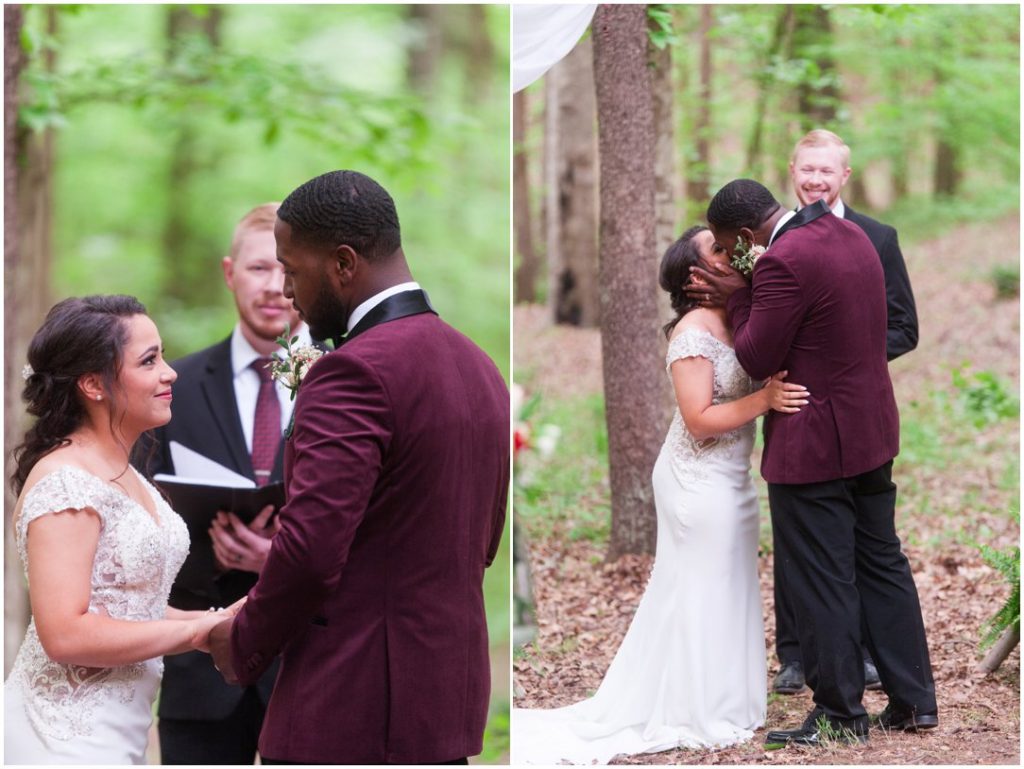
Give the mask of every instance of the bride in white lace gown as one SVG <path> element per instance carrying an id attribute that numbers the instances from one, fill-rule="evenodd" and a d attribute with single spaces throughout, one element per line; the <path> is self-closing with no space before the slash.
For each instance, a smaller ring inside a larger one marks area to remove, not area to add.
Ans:
<path id="1" fill-rule="evenodd" d="M 12 483 L 19 496 L 14 512 L 16 542 L 27 573 L 33 617 L 4 688 L 5 764 L 143 764 L 152 710 L 162 671 L 162 656 L 204 647 L 210 629 L 229 612 L 182 612 L 166 607 L 171 584 L 189 549 L 187 527 L 149 483 L 128 465 L 128 453 L 140 433 L 170 419 L 170 390 L 176 375 L 162 359 L 159 334 L 140 303 L 130 297 L 114 296 L 65 300 L 54 307 L 30 344 L 25 391 L 30 413 L 39 418 L 15 453 L 17 466 Z"/>
<path id="2" fill-rule="evenodd" d="M 683 291 L 691 264 L 725 261 L 707 228 L 693 228 L 668 250 L 662 262 L 661 286 L 669 292 L 679 317 L 665 329 L 672 332 L 666 362 L 679 404 L 652 474 L 657 516 L 657 550 L 651 577 L 629 629 L 594 697 L 556 710 L 512 710 L 513 764 L 604 763 L 619 754 L 651 753 L 682 747 L 721 747 L 749 739 L 764 720 L 766 708 L 766 656 L 757 567 L 759 528 L 758 509 L 750 472 L 755 417 L 771 408 L 792 413 L 805 403 L 807 393 L 801 386 L 783 382 L 783 371 L 757 391 L 733 354 L 723 311 L 689 307 Z"/>

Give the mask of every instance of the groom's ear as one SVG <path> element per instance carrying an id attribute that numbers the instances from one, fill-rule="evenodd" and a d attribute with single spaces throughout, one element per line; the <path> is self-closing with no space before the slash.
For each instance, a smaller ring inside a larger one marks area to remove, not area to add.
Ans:
<path id="1" fill-rule="evenodd" d="M 755 235 L 754 231 L 747 227 L 741 227 L 738 233 L 738 237 L 742 239 L 746 244 L 751 245 L 755 243 Z"/>
<path id="2" fill-rule="evenodd" d="M 332 262 L 330 269 L 341 285 L 346 285 L 352 281 L 356 270 L 358 257 L 355 251 L 348 245 L 342 244 L 337 247 L 332 256 Z"/>

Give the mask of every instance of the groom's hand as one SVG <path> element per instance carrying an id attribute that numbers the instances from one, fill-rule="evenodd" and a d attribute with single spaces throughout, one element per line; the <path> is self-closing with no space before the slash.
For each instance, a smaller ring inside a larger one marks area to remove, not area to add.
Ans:
<path id="1" fill-rule="evenodd" d="M 221 674 L 226 682 L 230 684 L 236 684 L 238 680 L 233 668 L 230 638 L 233 619 L 227 619 L 212 627 L 209 636 L 209 651 L 213 659 L 214 665 Z"/>
<path id="2" fill-rule="evenodd" d="M 727 265 L 720 263 L 714 263 L 714 271 L 710 271 L 698 266 L 690 266 L 690 272 L 693 277 L 702 279 L 700 283 L 690 282 L 685 288 L 687 296 L 702 307 L 724 307 L 732 294 L 741 288 L 749 287 L 748 281 L 736 270 Z"/>
<path id="3" fill-rule="evenodd" d="M 266 560 L 271 544 L 271 540 L 280 528 L 280 522 L 276 516 L 271 519 L 274 509 L 273 505 L 268 505 L 258 514 L 248 526 L 232 513 L 221 511 L 217 513 L 209 530 L 215 557 L 219 567 L 227 571 L 233 569 L 259 573 Z"/>

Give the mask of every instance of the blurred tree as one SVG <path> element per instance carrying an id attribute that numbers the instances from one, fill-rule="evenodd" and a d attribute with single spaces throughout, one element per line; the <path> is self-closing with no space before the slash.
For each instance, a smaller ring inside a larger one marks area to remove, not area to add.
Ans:
<path id="1" fill-rule="evenodd" d="M 24 360 L 18 349 L 19 311 L 22 307 L 13 281 L 18 265 L 18 206 L 9 202 L 4 209 L 5 272 L 4 291 L 4 400 L 5 408 L 4 441 L 5 448 L 4 479 L 10 478 L 13 471 L 12 450 L 22 437 L 24 420 L 19 396 L 21 379 L 18 362 Z M 17 196 L 18 158 L 17 119 L 19 74 L 24 62 L 21 40 L 23 13 L 22 6 L 4 5 L 4 57 L 5 61 L 4 116 L 4 193 L 7 201 L 15 201 Z M 4 676 L 9 673 L 22 639 L 21 631 L 27 625 L 29 612 L 21 561 L 14 542 L 12 514 L 15 500 L 6 481 L 3 485 L 4 507 L 4 614 L 5 621 L 4 648 Z"/>
<path id="2" fill-rule="evenodd" d="M 700 20 L 698 28 L 698 45 L 699 55 L 698 80 L 699 84 L 696 98 L 692 108 L 694 115 L 693 129 L 696 153 L 688 183 L 688 197 L 703 207 L 712 196 L 709 188 L 711 166 L 710 145 L 712 94 L 712 48 L 711 33 L 713 25 L 713 6 L 709 4 L 700 5 Z"/>
<path id="3" fill-rule="evenodd" d="M 655 131 L 655 253 L 659 256 L 674 242 L 677 230 L 676 211 L 682 196 L 681 183 L 676 160 L 674 129 L 674 92 L 672 76 L 672 48 L 679 43 L 672 28 L 672 12 L 667 6 L 648 6 L 648 57 L 650 70 Z"/>
<path id="4" fill-rule="evenodd" d="M 515 246 L 518 259 L 515 274 L 515 301 L 520 302 L 536 302 L 536 285 L 539 267 L 539 260 L 534 240 L 530 195 L 531 191 L 528 156 L 525 148 L 528 113 L 526 90 L 520 90 L 513 95 L 513 220 L 515 231 Z"/>
<path id="5" fill-rule="evenodd" d="M 211 239 L 196 223 L 192 203 L 195 199 L 195 185 L 216 172 L 219 153 L 204 153 L 200 116 L 193 110 L 183 110 L 172 118 L 174 135 L 171 139 L 165 184 L 166 197 L 162 235 L 163 257 L 167 265 L 177 264 L 179 269 L 167 270 L 163 290 L 164 296 L 173 301 L 205 304 L 216 301 L 221 288 L 218 282 L 209 279 L 218 254 L 219 241 Z M 197 44 L 208 49 L 211 56 L 215 56 L 220 43 L 220 29 L 224 11 L 222 6 L 171 5 L 166 7 L 167 64 L 170 69 L 182 68 L 189 46 Z M 191 85 L 198 85 L 208 79 L 208 73 L 198 69 L 189 77 Z"/>
<path id="6" fill-rule="evenodd" d="M 411 89 L 421 94 L 430 94 L 434 89 L 443 49 L 441 18 L 441 6 L 429 4 L 413 4 L 406 6 L 406 11 L 410 33 L 407 51 L 406 77 Z"/>
<path id="7" fill-rule="evenodd" d="M 557 190 L 552 199 L 557 207 L 548 212 L 558 242 L 555 248 L 549 250 L 549 273 L 555 278 L 547 297 L 554 322 L 583 326 L 597 326 L 599 315 L 597 280 L 597 199 L 594 77 L 592 45 L 589 38 L 583 38 L 572 51 L 546 74 L 556 92 L 558 137 L 554 157 Z"/>
<path id="8" fill-rule="evenodd" d="M 600 278 L 602 355 L 612 503 L 612 524 L 608 560 L 614 560 L 626 553 L 654 553 L 656 529 L 650 474 L 663 437 L 663 382 L 656 374 L 662 367 L 656 337 L 658 327 L 654 187 L 654 114 L 647 57 L 647 13 L 644 5 L 599 5 L 592 24 L 599 135 L 600 179 Z"/>

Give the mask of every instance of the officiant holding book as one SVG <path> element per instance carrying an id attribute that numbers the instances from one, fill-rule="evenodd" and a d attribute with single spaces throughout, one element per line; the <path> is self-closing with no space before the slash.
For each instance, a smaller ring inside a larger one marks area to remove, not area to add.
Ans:
<path id="1" fill-rule="evenodd" d="M 281 350 L 276 341 L 287 325 L 307 343 L 309 333 L 282 292 L 284 276 L 277 259 L 273 230 L 278 203 L 269 203 L 254 208 L 241 219 L 234 232 L 229 255 L 222 259 L 223 278 L 235 301 L 239 321 L 228 338 L 171 364 L 179 376 L 175 384 L 173 415 L 169 424 L 155 432 L 158 444 L 148 469 L 152 473 L 176 473 L 170 446 L 174 442 L 261 486 L 283 480 L 283 430 L 290 420 L 293 402 L 287 389 L 271 379 L 266 364 L 271 355 Z M 275 663 L 255 685 L 242 688 L 226 684 L 206 653 L 196 652 L 166 658 L 158 722 L 162 764 L 253 764 L 257 751 L 257 740 L 278 667 Z M 247 593 L 256 581 L 277 526 L 272 507 L 265 508 L 247 525 L 230 511 L 217 512 L 207 532 L 193 533 L 191 551 L 171 591 L 170 605 L 183 609 L 206 609 L 212 606 L 227 606 Z M 190 511 L 178 510 L 187 520 Z"/>

